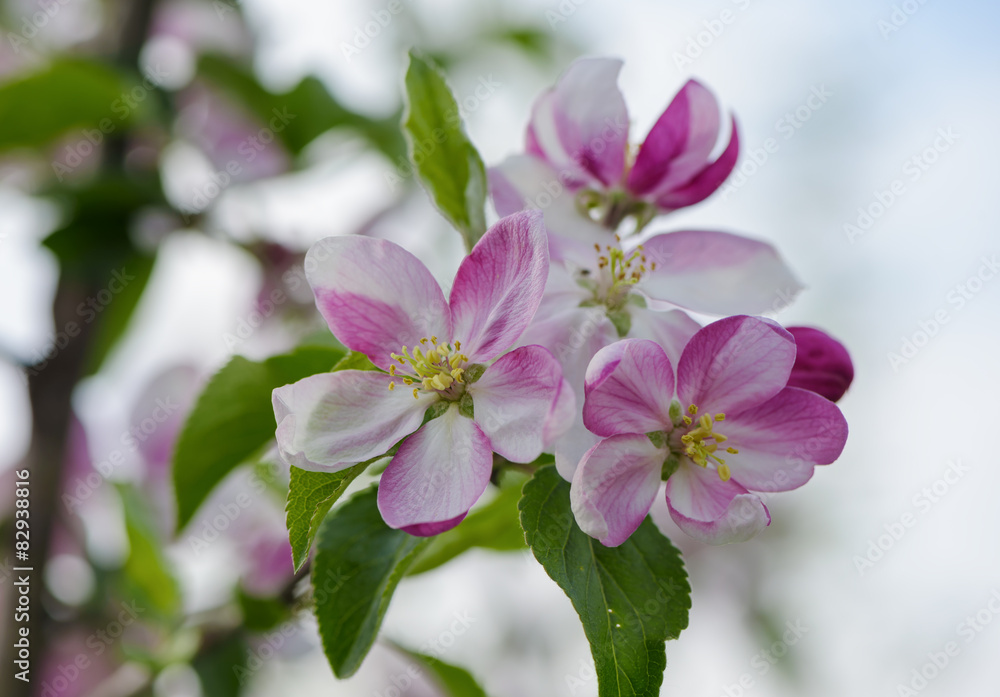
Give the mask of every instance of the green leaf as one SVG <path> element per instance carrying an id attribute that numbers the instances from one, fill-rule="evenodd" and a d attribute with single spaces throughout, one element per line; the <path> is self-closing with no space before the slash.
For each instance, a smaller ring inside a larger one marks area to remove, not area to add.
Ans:
<path id="1" fill-rule="evenodd" d="M 120 270 L 113 278 L 120 290 L 109 304 L 104 306 L 100 316 L 100 320 L 90 344 L 85 373 L 89 375 L 96 373 L 118 341 L 124 334 L 152 274 L 155 258 L 136 254 L 123 264 Z"/>
<path id="2" fill-rule="evenodd" d="M 474 547 L 502 551 L 513 551 L 525 548 L 524 536 L 518 524 L 518 502 L 521 496 L 521 485 L 524 480 L 523 476 L 510 483 L 506 482 L 494 500 L 472 513 L 456 527 L 435 537 L 410 569 L 407 575 L 416 575 L 436 568 Z"/>
<path id="3" fill-rule="evenodd" d="M 266 631 L 276 626 L 287 618 L 290 613 L 288 606 L 279 599 L 268 597 L 259 597 L 247 594 L 241 587 L 238 594 L 238 600 L 243 616 L 243 626 L 250 631 L 261 632 Z"/>
<path id="4" fill-rule="evenodd" d="M 356 672 L 375 640 L 395 588 L 419 552 L 430 541 L 387 527 L 377 507 L 377 490 L 373 487 L 356 495 L 326 518 L 319 532 L 312 574 L 315 608 L 324 651 L 337 678 L 347 678 Z"/>
<path id="5" fill-rule="evenodd" d="M 430 656 L 405 649 L 397 644 L 392 644 L 396 649 L 416 662 L 420 668 L 428 671 L 433 679 L 443 688 L 443 697 L 487 697 L 485 692 L 470 673 L 464 669 Z"/>
<path id="6" fill-rule="evenodd" d="M 357 476 L 365 470 L 371 461 L 367 461 L 336 473 L 314 472 L 308 471 L 292 466 L 286 508 L 286 524 L 292 549 L 294 567 L 297 572 L 307 559 L 311 546 L 319 528 L 331 508 Z"/>
<path id="7" fill-rule="evenodd" d="M 329 371 L 343 355 L 342 351 L 327 347 L 311 346 L 255 363 L 237 355 L 212 378 L 198 399 L 179 436 L 174 457 L 173 476 L 178 515 L 177 530 L 184 527 L 213 488 L 235 468 L 273 439 L 276 428 L 271 400 L 271 390 L 314 374 Z"/>
<path id="8" fill-rule="evenodd" d="M 97 128 L 104 131 L 100 134 L 103 140 L 108 132 L 131 120 L 132 111 L 123 100 L 128 84 L 121 76 L 106 66 L 96 62 L 62 59 L 52 63 L 45 69 L 0 85 L 0 150 L 18 147 L 36 147 L 46 145 L 72 129 Z M 85 142 L 85 135 L 81 132 L 78 139 Z"/>
<path id="9" fill-rule="evenodd" d="M 391 158 L 402 157 L 405 149 L 396 116 L 381 120 L 371 119 L 352 111 L 342 105 L 316 77 L 307 77 L 288 92 L 278 94 L 265 89 L 250 71 L 226 57 L 218 55 L 204 55 L 199 59 L 198 74 L 232 96 L 264 125 L 270 128 L 292 153 L 299 153 L 316 138 L 328 130 L 346 127 L 357 131 Z"/>
<path id="10" fill-rule="evenodd" d="M 118 490 L 123 504 L 126 534 L 129 544 L 129 554 L 123 569 L 127 594 L 139 598 L 139 605 L 148 605 L 160 617 L 171 618 L 180 608 L 180 592 L 177 582 L 169 571 L 170 567 L 162 551 L 163 541 L 159 539 L 155 524 L 150 518 L 147 503 L 140 498 L 135 490 L 125 486 L 119 486 Z"/>
<path id="11" fill-rule="evenodd" d="M 485 169 L 481 157 L 464 132 L 458 105 L 441 72 L 435 65 L 418 53 L 411 51 L 409 67 L 405 78 L 406 94 L 406 107 L 403 119 L 403 130 L 406 137 L 410 159 L 436 207 L 461 232 L 470 250 L 486 230 L 484 209 L 487 189 Z"/>
<path id="12" fill-rule="evenodd" d="M 238 697 L 243 687 L 250 679 L 255 671 L 247 667 L 249 649 L 243 636 L 238 634 L 217 644 L 205 648 L 194 657 L 191 664 L 198 676 L 201 686 L 201 694 L 217 697 Z"/>
<path id="13" fill-rule="evenodd" d="M 561 478 L 552 466 L 538 470 L 525 487 L 520 505 L 521 523 L 534 556 L 568 596 L 581 619 L 594 659 L 600 697 L 654 697 L 658 695 L 666 665 L 665 640 L 676 638 L 687 625 L 690 606 L 690 586 L 678 551 L 657 529 L 648 517 L 626 542 L 616 548 L 607 548 L 580 530 L 572 514 L 569 497 L 570 484 Z"/>

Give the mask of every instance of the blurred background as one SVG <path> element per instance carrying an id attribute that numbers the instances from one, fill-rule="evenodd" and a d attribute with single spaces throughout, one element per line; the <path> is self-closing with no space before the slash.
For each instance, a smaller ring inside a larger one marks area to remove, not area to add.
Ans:
<path id="1" fill-rule="evenodd" d="M 1000 46 L 995 42 L 1000 6 L 982 1 L 885 0 L 803 4 L 789 0 L 468 2 L 420 0 L 321 2 L 316 0 L 7 0 L 0 15 L 0 494 L 4 539 L 12 537 L 15 471 L 29 456 L 57 464 L 46 481 L 32 480 L 34 506 L 32 554 L 45 554 L 44 585 L 31 696 L 436 695 L 435 685 L 411 677 L 398 650 L 381 643 L 349 681 L 333 680 L 309 612 L 294 611 L 294 582 L 282 512 L 286 472 L 266 458 L 231 475 L 187 528 L 175 537 L 168 467 L 175 437 L 201 385 L 235 353 L 256 359 L 283 351 L 321 329 L 300 266 L 309 244 L 328 235 L 367 233 L 403 243 L 447 283 L 462 256 L 461 238 L 438 216 L 407 170 L 398 124 L 407 47 L 419 46 L 442 63 L 463 110 L 469 133 L 489 166 L 520 150 L 531 102 L 578 55 L 612 55 L 626 60 L 621 79 L 637 143 L 689 76 L 703 80 L 739 119 L 743 151 L 730 182 L 706 202 L 654 223 L 657 230 L 709 226 L 773 241 L 808 288 L 778 320 L 822 327 L 848 345 L 856 364 L 856 382 L 840 404 L 852 428 L 847 450 L 801 490 L 768 498 L 773 524 L 751 543 L 712 549 L 684 537 L 658 508 L 653 518 L 683 551 L 694 590 L 690 627 L 669 646 L 664 696 L 992 694 L 1000 645 L 1000 553 L 995 538 L 1000 471 L 992 446 L 1000 378 L 1000 209 L 995 205 L 1000 155 Z M 388 613 L 383 636 L 468 669 L 492 696 L 597 695 L 588 647 L 570 602 L 526 552 L 471 552 L 449 565 L 404 581 Z M 2 646 L 9 646 L 13 574 L 9 555 L 0 573 Z"/>

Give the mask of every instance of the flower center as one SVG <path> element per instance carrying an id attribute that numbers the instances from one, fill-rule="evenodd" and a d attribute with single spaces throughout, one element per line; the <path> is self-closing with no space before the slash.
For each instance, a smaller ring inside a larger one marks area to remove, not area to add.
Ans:
<path id="1" fill-rule="evenodd" d="M 390 375 L 401 378 L 406 386 L 419 385 L 413 388 L 413 395 L 416 399 L 421 389 L 438 391 L 445 399 L 454 400 L 459 399 L 464 391 L 464 364 L 469 360 L 467 356 L 461 353 L 461 342 L 439 344 L 437 337 L 432 336 L 428 338 L 422 338 L 419 344 L 412 347 L 403 346 L 399 354 L 395 353 L 390 354 L 392 359 L 400 364 L 400 369 L 394 363 L 389 370 Z M 395 381 L 389 381 L 388 390 L 394 390 L 396 385 Z"/>
<path id="2" fill-rule="evenodd" d="M 607 245 L 602 249 L 600 245 L 595 243 L 595 249 L 598 254 L 598 268 L 609 273 L 611 284 L 609 291 L 609 298 L 618 287 L 635 285 L 648 270 L 655 270 L 657 264 L 653 262 L 647 267 L 647 259 L 641 244 L 628 256 L 620 247 Z"/>
<path id="3" fill-rule="evenodd" d="M 691 426 L 697 423 L 696 427 L 683 434 L 680 438 L 683 453 L 697 465 L 707 468 L 710 460 L 715 463 L 721 481 L 728 481 L 732 475 L 725 460 L 715 454 L 724 442 L 728 440 L 727 436 L 716 430 L 714 425 L 725 421 L 725 414 L 703 414 L 698 418 L 698 407 L 693 404 L 688 407 L 687 413 L 681 419 L 684 425 Z M 725 448 L 726 453 L 737 454 L 738 450 L 732 446 Z"/>

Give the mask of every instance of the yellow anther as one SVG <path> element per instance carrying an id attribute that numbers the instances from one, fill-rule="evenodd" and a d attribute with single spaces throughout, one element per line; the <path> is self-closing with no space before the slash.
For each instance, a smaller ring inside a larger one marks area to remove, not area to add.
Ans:
<path id="1" fill-rule="evenodd" d="M 703 467 L 707 467 L 710 460 L 714 461 L 723 481 L 728 481 L 730 471 L 726 464 L 725 460 L 715 454 L 720 449 L 720 445 L 729 439 L 728 437 L 713 430 L 714 422 L 722 422 L 725 418 L 724 414 L 713 415 L 708 412 L 697 417 L 698 425 L 682 435 L 680 439 L 684 447 L 684 452 L 694 464 Z M 687 410 L 691 415 L 697 414 L 698 408 L 692 403 Z M 694 424 L 690 416 L 685 416 L 681 418 L 687 426 Z M 738 452 L 735 448 L 729 447 L 725 451 L 734 454 Z"/>
<path id="2" fill-rule="evenodd" d="M 460 351 L 461 349 L 461 345 L 460 341 L 455 340 L 455 347 L 456 351 Z"/>
<path id="3" fill-rule="evenodd" d="M 389 372 L 390 376 L 395 376 L 396 365 L 390 365 Z"/>
<path id="4" fill-rule="evenodd" d="M 433 344 L 437 344 L 438 342 L 438 341 L 437 337 L 432 335 L 430 338 L 430 340 Z"/>
<path id="5" fill-rule="evenodd" d="M 599 252 L 601 251 L 601 248 L 599 244 L 595 242 L 594 246 L 596 251 Z"/>
<path id="6" fill-rule="evenodd" d="M 429 340 L 425 337 L 420 339 L 420 343 L 426 345 L 428 341 Z"/>
<path id="7" fill-rule="evenodd" d="M 390 382 L 388 385 L 388 389 L 391 391 L 395 389 L 395 383 L 394 381 L 390 381 Z"/>
<path id="8" fill-rule="evenodd" d="M 413 391 L 413 397 L 416 399 L 418 399 L 418 392 L 419 392 L 418 388 L 414 388 Z"/>
<path id="9" fill-rule="evenodd" d="M 453 378 L 460 383 L 463 382 L 462 377 L 464 373 L 464 369 L 460 368 L 455 368 L 450 373 Z"/>
<path id="10" fill-rule="evenodd" d="M 406 385 L 412 385 L 414 381 L 410 378 L 405 376 L 403 380 Z"/>
<path id="11" fill-rule="evenodd" d="M 657 267 L 657 265 L 655 261 L 650 263 L 650 270 L 653 271 L 655 271 Z"/>
<path id="12" fill-rule="evenodd" d="M 450 375 L 442 374 L 437 374 L 425 380 L 425 386 L 428 385 L 434 389 L 439 390 L 445 390 L 452 384 L 453 379 Z"/>

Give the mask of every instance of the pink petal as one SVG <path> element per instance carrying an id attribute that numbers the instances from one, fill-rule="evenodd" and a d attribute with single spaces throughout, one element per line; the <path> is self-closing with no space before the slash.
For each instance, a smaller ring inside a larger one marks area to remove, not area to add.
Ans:
<path id="1" fill-rule="evenodd" d="M 581 530 L 600 541 L 605 546 L 614 547 L 623 543 L 640 525 L 652 506 L 660 486 L 662 466 L 668 453 L 653 446 L 646 436 L 632 434 L 616 436 L 603 440 L 586 453 L 573 478 L 570 496 L 573 513 Z"/>
<path id="2" fill-rule="evenodd" d="M 555 441 L 556 468 L 565 479 L 571 480 L 576 467 L 585 452 L 597 442 L 597 438 L 586 429 L 582 421 L 584 378 L 590 361 L 599 349 L 617 340 L 617 333 L 601 307 L 578 307 L 587 294 L 555 265 L 551 266 L 549 286 L 542 304 L 533 322 L 521 337 L 521 344 L 538 344 L 547 348 L 561 364 L 564 376 L 577 396 L 571 429 Z M 569 281 L 564 284 L 559 283 L 560 278 Z"/>
<path id="3" fill-rule="evenodd" d="M 739 453 L 725 456 L 733 478 L 749 489 L 757 491 L 783 491 L 798 488 L 812 477 L 814 465 L 831 464 L 841 455 L 848 436 L 848 424 L 836 404 L 819 395 L 799 388 L 790 387 L 784 389 L 771 399 L 746 411 L 727 418 L 717 429 L 729 438 L 728 444 L 738 449 Z"/>
<path id="4" fill-rule="evenodd" d="M 705 543 L 716 545 L 745 541 L 755 536 L 770 523 L 770 515 L 762 500 L 731 479 L 727 482 L 722 482 L 715 470 L 704 468 L 684 462 L 666 482 L 666 496 L 671 518 L 685 533 Z"/>
<path id="5" fill-rule="evenodd" d="M 539 97 L 534 106 L 527 134 L 527 149 L 529 153 L 545 158 L 556 170 L 563 170 L 580 180 L 596 179 L 602 185 L 610 187 L 619 182 L 623 175 L 628 136 L 628 114 L 624 100 L 617 86 L 617 78 L 622 66 L 622 61 L 599 58 L 586 58 L 575 61 L 559 79 L 555 87 Z"/>
<path id="6" fill-rule="evenodd" d="M 689 206 L 702 201 L 716 191 L 731 174 L 738 159 L 740 144 L 735 117 L 732 121 L 730 140 L 725 149 L 716 161 L 708 165 L 682 186 L 664 192 L 656 198 L 656 203 L 661 210 L 666 212 Z"/>
<path id="7" fill-rule="evenodd" d="M 274 390 L 272 399 L 277 425 L 276 437 L 280 456 L 285 463 L 307 470 L 334 472 L 385 453 L 396 443 L 419 427 L 426 409 L 438 399 L 436 394 L 421 393 L 416 400 L 408 390 L 388 390 L 390 377 L 379 372 L 346 370 L 314 375 Z"/>
<path id="8" fill-rule="evenodd" d="M 653 340 L 663 348 L 672 366 L 677 366 L 684 348 L 693 336 L 701 329 L 701 325 L 684 312 L 679 310 L 659 311 L 651 309 L 635 308 L 630 310 L 632 319 L 629 337 Z"/>
<path id="9" fill-rule="evenodd" d="M 378 506 L 387 525 L 421 535 L 436 534 L 458 524 L 484 491 L 489 482 L 492 469 L 492 454 L 488 438 L 472 420 L 460 415 L 456 404 L 440 416 L 428 422 L 403 443 L 381 477 L 378 492 Z"/>
<path id="10" fill-rule="evenodd" d="M 708 164 L 708 158 L 718 139 L 720 128 L 720 108 L 714 96 L 703 85 L 691 79 L 675 97 L 654 125 L 640 149 L 628 179 L 628 189 L 638 195 L 647 195 L 654 200 L 660 195 L 689 181 Z"/>
<path id="11" fill-rule="evenodd" d="M 545 450 L 550 450 L 558 440 L 570 430 L 577 418 L 576 395 L 569 382 L 563 377 L 556 397 L 546 420 L 543 435 Z"/>
<path id="12" fill-rule="evenodd" d="M 654 236 L 642 244 L 647 260 L 657 265 L 644 275 L 637 287 L 653 299 L 667 301 L 696 312 L 719 315 L 756 314 L 781 309 L 791 301 L 802 287 L 772 245 L 745 237 L 717 231 L 699 230 L 687 230 Z"/>
<path id="13" fill-rule="evenodd" d="M 306 275 L 316 297 L 317 307 L 335 336 L 347 347 L 365 354 L 379 367 L 385 369 L 391 364 L 390 353 L 399 352 L 403 346 L 413 347 L 421 338 L 432 336 L 451 338 L 450 313 L 440 287 L 428 270 L 416 257 L 392 242 L 368 237 L 345 236 L 325 238 L 312 246 L 305 260 Z"/>
<path id="14" fill-rule="evenodd" d="M 786 327 L 795 339 L 797 348 L 796 359 L 788 383 L 788 387 L 798 387 L 815 392 L 835 402 L 843 396 L 853 380 L 854 370 L 850 356 L 843 344 L 821 330 L 808 327 Z"/>
<path id="15" fill-rule="evenodd" d="M 511 461 L 521 463 L 531 462 L 541 454 L 545 446 L 545 429 L 563 383 L 562 371 L 558 363 L 548 350 L 540 346 L 526 346 L 514 350 L 500 358 L 486 370 L 478 381 L 468 387 L 468 393 L 472 396 L 476 423 L 489 439 L 492 450 Z"/>
<path id="16" fill-rule="evenodd" d="M 483 362 L 493 359 L 513 346 L 530 322 L 542 298 L 549 267 L 548 248 L 541 214 L 533 211 L 513 214 L 501 219 L 490 228 L 460 265 L 451 293 L 450 302 L 454 329 L 452 337 L 461 341 L 462 351 L 473 362 Z"/>
<path id="17" fill-rule="evenodd" d="M 696 405 L 702 412 L 736 414 L 761 404 L 777 394 L 784 388 L 795 359 L 795 346 L 793 338 L 776 323 L 768 319 L 744 316 L 733 316 L 714 322 L 701 329 L 690 341 L 682 354 L 677 373 L 677 394 L 682 406 Z"/>
<path id="18" fill-rule="evenodd" d="M 596 266 L 595 243 L 606 244 L 611 236 L 610 232 L 580 212 L 576 207 L 575 192 L 579 185 L 555 171 L 543 160 L 531 155 L 519 155 L 508 158 L 488 172 L 489 181 L 495 207 L 499 215 L 504 216 L 523 210 L 542 210 L 549 237 L 549 249 L 552 260 L 569 260 L 580 266 L 587 267 Z"/>
<path id="19" fill-rule="evenodd" d="M 654 342 L 643 339 L 626 339 L 601 349 L 592 359 L 586 374 L 583 420 L 587 428 L 597 435 L 606 437 L 622 434 L 640 434 L 671 429 L 669 407 L 673 398 L 675 382 L 673 368 L 663 349 Z"/>

